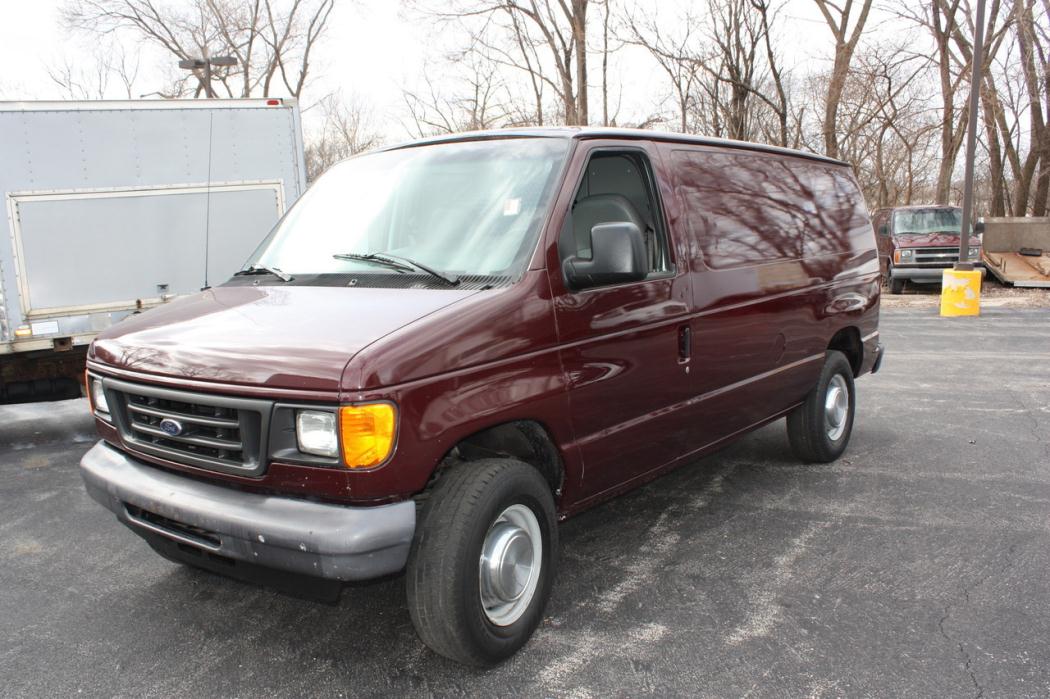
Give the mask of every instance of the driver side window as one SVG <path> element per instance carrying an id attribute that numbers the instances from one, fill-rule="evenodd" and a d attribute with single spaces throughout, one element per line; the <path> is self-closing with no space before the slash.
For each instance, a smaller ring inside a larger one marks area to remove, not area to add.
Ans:
<path id="1" fill-rule="evenodd" d="M 591 230 L 598 224 L 630 222 L 635 224 L 642 233 L 645 241 L 647 269 L 648 274 L 669 272 L 671 268 L 666 236 L 656 199 L 652 188 L 653 178 L 647 158 L 638 151 L 597 151 L 591 156 L 573 202 L 571 214 L 567 219 L 559 240 L 559 248 L 562 261 L 573 256 L 591 260 Z"/>

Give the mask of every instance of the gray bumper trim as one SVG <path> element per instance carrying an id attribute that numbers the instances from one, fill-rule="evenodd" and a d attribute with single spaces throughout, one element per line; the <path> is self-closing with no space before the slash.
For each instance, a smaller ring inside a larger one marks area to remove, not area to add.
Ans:
<path id="1" fill-rule="evenodd" d="M 876 345 L 876 359 L 873 365 L 871 370 L 871 374 L 877 373 L 881 367 L 881 364 L 883 360 L 885 350 L 884 346 L 881 342 Z"/>
<path id="2" fill-rule="evenodd" d="M 349 507 L 245 492 L 183 477 L 143 464 L 101 441 L 82 457 L 80 471 L 90 496 L 115 514 L 120 521 L 142 536 L 151 532 L 234 559 L 270 568 L 341 581 L 370 579 L 400 571 L 405 566 L 415 527 L 415 503 L 411 501 L 372 507 Z M 178 531 L 139 519 L 128 512 L 127 504 L 167 519 L 206 531 L 207 538 L 196 538 L 191 530 Z"/>
<path id="3" fill-rule="evenodd" d="M 944 268 L 936 267 L 907 267 L 893 266 L 890 270 L 890 277 L 896 279 L 903 279 L 923 283 L 927 282 L 932 283 L 938 283 L 942 281 Z M 974 269 L 980 271 L 983 279 L 987 272 L 985 268 L 979 263 L 975 263 Z"/>

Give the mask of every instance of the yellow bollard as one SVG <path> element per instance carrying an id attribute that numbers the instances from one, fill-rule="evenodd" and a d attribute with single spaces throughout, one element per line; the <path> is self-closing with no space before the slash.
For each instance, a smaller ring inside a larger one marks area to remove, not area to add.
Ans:
<path id="1" fill-rule="evenodd" d="M 968 271 L 951 269 L 943 270 L 940 315 L 946 317 L 980 315 L 980 294 L 982 275 L 980 270 L 972 270 Z"/>

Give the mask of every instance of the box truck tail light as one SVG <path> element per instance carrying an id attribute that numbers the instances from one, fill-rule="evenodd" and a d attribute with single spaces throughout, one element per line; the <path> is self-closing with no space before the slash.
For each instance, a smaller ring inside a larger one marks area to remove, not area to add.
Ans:
<path id="1" fill-rule="evenodd" d="M 269 99 L 265 102 L 269 106 L 280 106 L 281 104 L 281 100 L 279 99 Z"/>

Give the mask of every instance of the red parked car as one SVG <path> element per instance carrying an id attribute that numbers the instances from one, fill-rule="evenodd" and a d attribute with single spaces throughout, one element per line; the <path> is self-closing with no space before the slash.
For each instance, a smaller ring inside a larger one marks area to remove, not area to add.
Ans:
<path id="1" fill-rule="evenodd" d="M 631 130 L 541 129 L 475 133 L 394 147 L 337 164 L 305 193 L 232 280 L 117 324 L 99 336 L 89 351 L 88 381 L 101 441 L 84 456 L 80 467 L 89 493 L 166 558 L 233 576 L 334 595 L 342 583 L 407 571 L 408 608 L 421 638 L 440 654 L 477 666 L 498 662 L 522 647 L 542 617 L 557 567 L 557 522 L 702 456 L 769 422 L 786 416 L 790 446 L 801 461 L 827 462 L 843 454 L 855 420 L 855 379 L 879 367 L 879 267 L 873 230 L 851 169 L 840 161 L 759 145 Z"/>
<path id="2" fill-rule="evenodd" d="M 881 269 L 892 294 L 901 294 L 907 281 L 922 284 L 940 283 L 944 269 L 952 268 L 958 260 L 961 241 L 962 209 L 958 207 L 922 205 L 885 208 L 876 211 L 873 220 L 876 227 Z M 971 235 L 967 258 L 984 274 L 986 270 L 981 262 L 980 235 Z"/>

